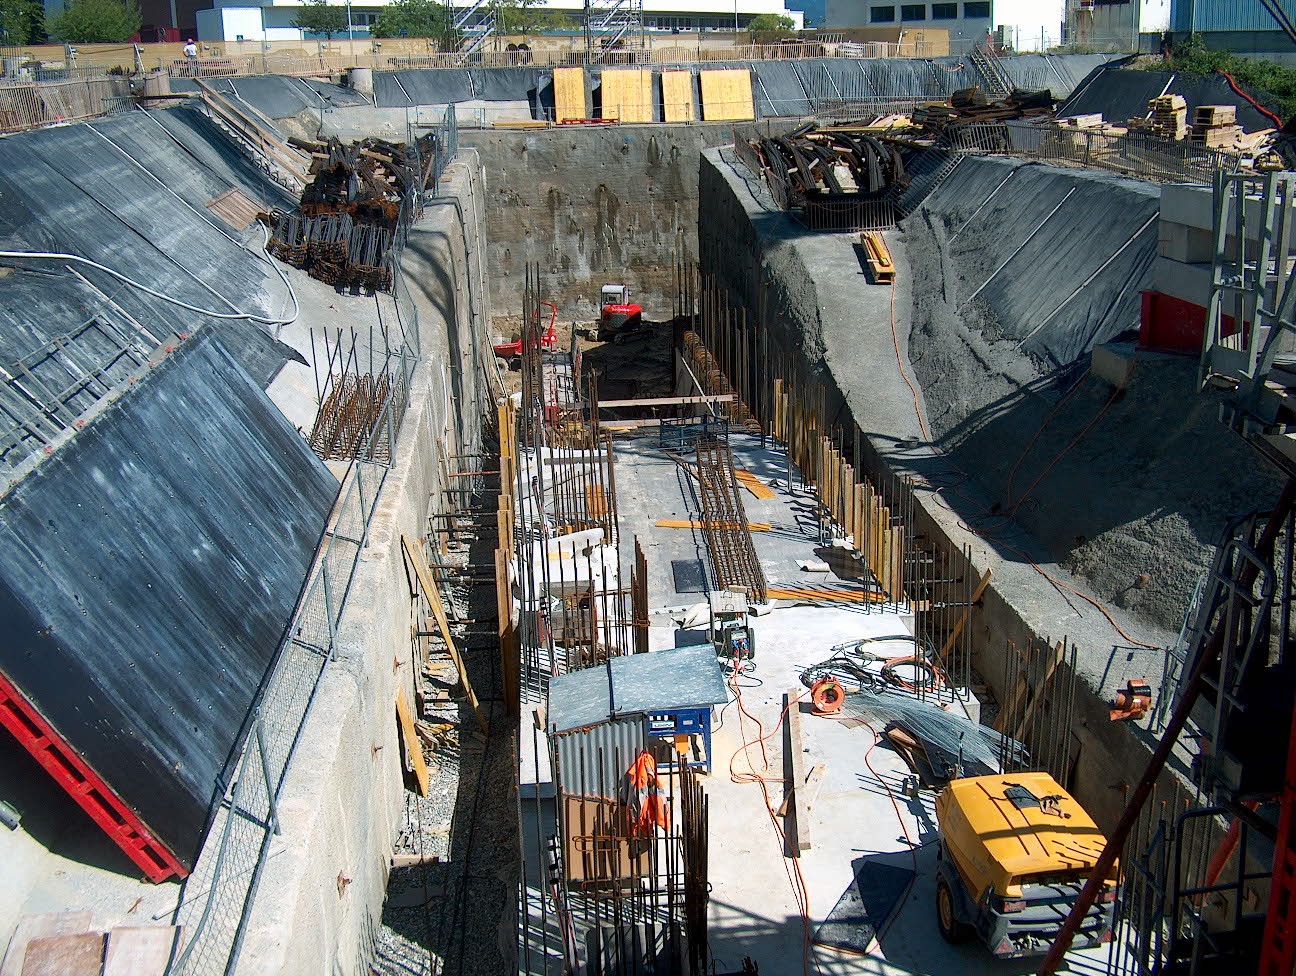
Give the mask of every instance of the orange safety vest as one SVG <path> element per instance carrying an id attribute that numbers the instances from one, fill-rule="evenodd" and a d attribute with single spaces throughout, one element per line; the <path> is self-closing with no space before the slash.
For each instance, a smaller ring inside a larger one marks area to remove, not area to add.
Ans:
<path id="1" fill-rule="evenodd" d="M 669 830 L 671 820 L 669 806 L 661 794 L 661 788 L 655 760 L 651 754 L 645 750 L 638 755 L 626 772 L 626 785 L 631 811 L 630 836 L 645 837 L 652 835 L 654 825 L 664 830 Z"/>

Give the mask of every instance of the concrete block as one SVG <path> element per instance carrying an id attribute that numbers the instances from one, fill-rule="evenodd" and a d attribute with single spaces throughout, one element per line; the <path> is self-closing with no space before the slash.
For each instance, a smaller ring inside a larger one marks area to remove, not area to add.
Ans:
<path id="1" fill-rule="evenodd" d="M 1153 264 L 1153 285 L 1156 290 L 1179 299 L 1204 307 L 1209 304 L 1212 281 L 1212 265 L 1208 263 L 1186 263 L 1159 256 Z"/>
<path id="2" fill-rule="evenodd" d="M 1136 346 L 1131 343 L 1108 343 L 1095 346 L 1091 354 L 1091 371 L 1097 377 L 1119 389 L 1125 387 L 1134 372 L 1136 360 Z"/>
<path id="3" fill-rule="evenodd" d="M 1213 228 L 1215 207 L 1212 188 L 1207 187 L 1183 185 L 1165 185 L 1161 191 L 1161 220 L 1166 223 L 1179 224 L 1209 231 Z M 1247 200 L 1246 225 L 1259 228 L 1262 211 L 1262 199 L 1252 197 Z"/>
<path id="4" fill-rule="evenodd" d="M 1164 185 L 1161 191 L 1161 221 L 1209 230 L 1213 225 L 1213 194 L 1211 189 L 1207 187 L 1182 185 Z"/>
<path id="5" fill-rule="evenodd" d="M 1158 256 L 1182 263 L 1211 263 L 1214 255 L 1214 243 L 1213 234 L 1211 230 L 1168 221 L 1163 217 L 1158 226 Z"/>

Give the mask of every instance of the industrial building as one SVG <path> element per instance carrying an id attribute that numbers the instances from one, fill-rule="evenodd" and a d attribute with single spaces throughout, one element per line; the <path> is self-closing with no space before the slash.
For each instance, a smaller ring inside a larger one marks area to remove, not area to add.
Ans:
<path id="1" fill-rule="evenodd" d="M 1296 146 L 1264 94 L 1093 54 L 1002 56 L 991 42 L 943 57 L 871 57 L 775 46 L 652 63 L 590 37 L 549 64 L 493 64 L 490 52 L 429 68 L 403 52 L 344 54 L 349 66 L 212 53 L 133 78 L 0 78 L 0 553 L 0 976 L 733 974 L 1289 974 L 1296 965 L 1296 681 L 1290 661 L 1296 527 L 1296 266 L 1287 229 L 1296 217 Z"/>
<path id="2" fill-rule="evenodd" d="M 825 15 L 825 27 L 898 27 L 906 32 L 931 28 L 948 30 L 955 53 L 962 53 L 966 46 L 984 39 L 995 27 L 994 6 L 991 0 L 936 3 L 877 3 L 872 0 L 828 0 Z"/>
<path id="3" fill-rule="evenodd" d="M 1227 0 L 1171 0 L 1169 31 L 1178 36 L 1199 35 L 1209 47 L 1247 53 L 1284 56 L 1289 54 L 1296 23 L 1296 5 L 1289 0 L 1269 0 L 1253 3 L 1234 3 Z"/>

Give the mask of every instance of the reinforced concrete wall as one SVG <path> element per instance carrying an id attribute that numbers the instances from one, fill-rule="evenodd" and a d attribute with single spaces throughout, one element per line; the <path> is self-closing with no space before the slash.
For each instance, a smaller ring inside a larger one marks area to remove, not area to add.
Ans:
<path id="1" fill-rule="evenodd" d="M 421 666 L 413 649 L 411 587 L 401 550 L 402 533 L 417 541 L 427 533 L 428 515 L 441 509 L 448 455 L 480 452 L 483 412 L 493 406 L 483 370 L 496 368 L 486 340 L 489 315 L 480 248 L 482 181 L 474 152 L 460 153 L 445 172 L 446 195 L 429 204 L 424 219 L 411 230 L 402 268 L 418 309 L 422 354 L 395 454 L 355 575 L 339 631 L 340 654 L 325 668 L 286 780 L 279 809 L 283 838 L 274 842 L 253 910 L 238 968 L 240 974 L 364 973 L 373 957 L 397 829 L 403 817 L 403 768 L 394 706 L 399 688 L 412 702 L 414 669 Z"/>
<path id="2" fill-rule="evenodd" d="M 856 422 L 864 435 L 861 468 L 875 478 L 882 473 L 909 474 L 919 480 L 914 532 L 954 553 L 969 545 L 973 579 L 989 568 L 994 577 L 969 623 L 978 674 L 999 700 L 1004 701 L 1005 655 L 1034 642 L 1068 637 L 1080 647 L 1075 718 L 1068 753 L 1074 763 L 1070 787 L 1103 827 L 1112 826 L 1123 806 L 1125 790 L 1142 773 L 1148 754 L 1146 732 L 1108 721 L 1107 700 L 1130 677 L 1159 678 L 1163 652 L 1130 644 L 1096 609 L 1063 586 L 1084 590 L 1087 584 L 1051 561 L 1046 550 L 1017 526 L 1007 525 L 992 534 L 973 514 L 990 512 L 994 499 L 939 450 L 929 448 L 918 418 L 929 413 L 921 386 L 907 387 L 904 376 L 912 377 L 909 311 L 920 281 L 935 287 L 955 287 L 954 277 L 929 264 L 912 261 L 902 235 L 888 233 L 898 271 L 896 290 L 868 283 L 854 235 L 808 233 L 775 208 L 762 187 L 737 169 L 728 149 L 704 153 L 700 177 L 699 248 L 703 270 L 714 274 L 759 327 L 769 330 L 769 348 L 792 351 L 801 379 L 820 379 L 827 393 L 827 415 L 847 429 Z M 1131 636 L 1153 645 L 1171 639 L 1164 630 L 1117 607 L 1108 607 L 1114 621 Z M 975 363 L 975 348 L 964 352 Z"/>
<path id="3" fill-rule="evenodd" d="M 525 263 L 538 260 L 549 293 L 563 318 L 595 318 L 599 286 L 605 283 L 627 283 L 650 320 L 670 318 L 674 297 L 675 260 L 696 258 L 699 155 L 704 149 L 733 142 L 732 123 L 711 124 L 556 128 L 544 130 L 459 130 L 460 144 L 477 147 L 486 170 L 487 198 L 486 221 L 495 313 L 519 314 Z"/>

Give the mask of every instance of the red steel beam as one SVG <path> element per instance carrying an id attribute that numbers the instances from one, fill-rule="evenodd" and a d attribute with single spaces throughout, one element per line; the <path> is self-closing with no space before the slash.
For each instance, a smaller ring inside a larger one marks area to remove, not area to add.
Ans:
<path id="1" fill-rule="evenodd" d="M 173 878 L 184 878 L 190 872 L 144 824 L 134 812 L 91 768 L 72 747 L 38 712 L 0 670 L 0 722 L 15 738 L 142 871 L 149 881 L 157 883 Z"/>

